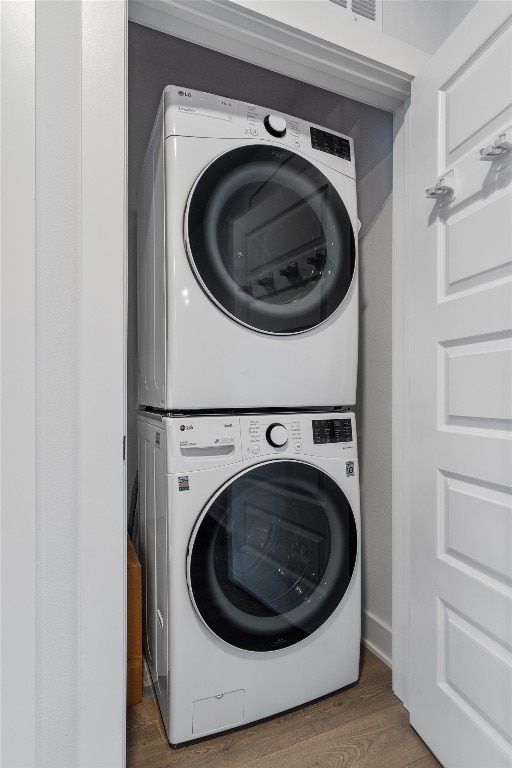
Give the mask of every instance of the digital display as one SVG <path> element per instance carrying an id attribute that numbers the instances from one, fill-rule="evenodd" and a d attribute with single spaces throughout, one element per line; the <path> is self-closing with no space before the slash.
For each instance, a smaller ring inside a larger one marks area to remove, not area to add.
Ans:
<path id="1" fill-rule="evenodd" d="M 350 419 L 331 419 L 327 420 L 312 420 L 313 440 L 314 444 L 321 444 L 347 442 L 352 442 L 352 428 Z"/>
<path id="2" fill-rule="evenodd" d="M 334 155 L 349 161 L 351 160 L 350 147 L 349 140 L 316 128 L 310 127 L 312 148 Z"/>

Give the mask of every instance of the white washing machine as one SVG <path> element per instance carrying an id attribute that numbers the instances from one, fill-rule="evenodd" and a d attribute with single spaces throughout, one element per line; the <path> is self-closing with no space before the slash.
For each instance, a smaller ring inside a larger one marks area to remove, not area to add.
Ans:
<path id="1" fill-rule="evenodd" d="M 178 744 L 276 714 L 352 683 L 358 679 L 360 636 L 360 515 L 355 419 L 352 413 L 287 413 L 267 415 L 168 417 L 148 412 L 139 412 L 140 529 L 144 603 L 144 646 L 170 744 Z"/>
<path id="2" fill-rule="evenodd" d="M 139 404 L 168 411 L 345 406 L 355 404 L 358 342 L 357 223 L 354 151 L 352 139 L 287 115 L 270 113 L 264 108 L 170 85 L 164 91 L 145 159 L 138 192 L 138 266 Z"/>

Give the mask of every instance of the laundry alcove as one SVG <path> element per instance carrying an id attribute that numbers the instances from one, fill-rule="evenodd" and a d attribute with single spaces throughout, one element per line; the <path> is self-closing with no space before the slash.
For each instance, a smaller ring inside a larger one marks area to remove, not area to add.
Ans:
<path id="1" fill-rule="evenodd" d="M 128 35 L 128 366 L 127 469 L 128 499 L 134 481 L 137 465 L 137 433 L 138 377 L 136 289 L 136 195 L 137 183 L 160 97 L 165 86 L 171 84 L 257 104 L 279 113 L 290 114 L 353 137 L 355 145 L 359 220 L 360 332 L 357 408 L 359 452 L 361 471 L 363 591 L 363 638 L 370 648 L 387 663 L 391 664 L 391 477 L 392 277 L 392 179 L 393 117 L 391 113 L 192 43 L 130 21 Z"/>

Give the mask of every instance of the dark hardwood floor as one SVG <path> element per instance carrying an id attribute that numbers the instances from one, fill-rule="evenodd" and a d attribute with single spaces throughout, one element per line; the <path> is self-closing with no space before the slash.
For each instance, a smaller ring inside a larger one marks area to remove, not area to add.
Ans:
<path id="1" fill-rule="evenodd" d="M 127 711 L 127 768 L 381 768 L 433 768 L 441 766 L 410 726 L 408 713 L 391 691 L 391 671 L 369 651 L 362 649 L 361 674 L 359 684 L 287 713 L 177 749 L 169 748 L 155 698 L 147 695 L 141 703 Z"/>

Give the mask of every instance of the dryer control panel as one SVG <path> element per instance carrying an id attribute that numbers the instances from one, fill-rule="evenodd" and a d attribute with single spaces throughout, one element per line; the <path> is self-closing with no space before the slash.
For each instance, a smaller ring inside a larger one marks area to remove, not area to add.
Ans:
<path id="1" fill-rule="evenodd" d="M 282 145 L 292 151 L 300 151 L 321 163 L 355 179 L 355 164 L 352 138 L 302 119 L 266 107 L 184 87 L 169 85 L 164 90 L 164 139 L 174 136 L 206 138 L 240 139 L 250 144 L 255 141 Z"/>

